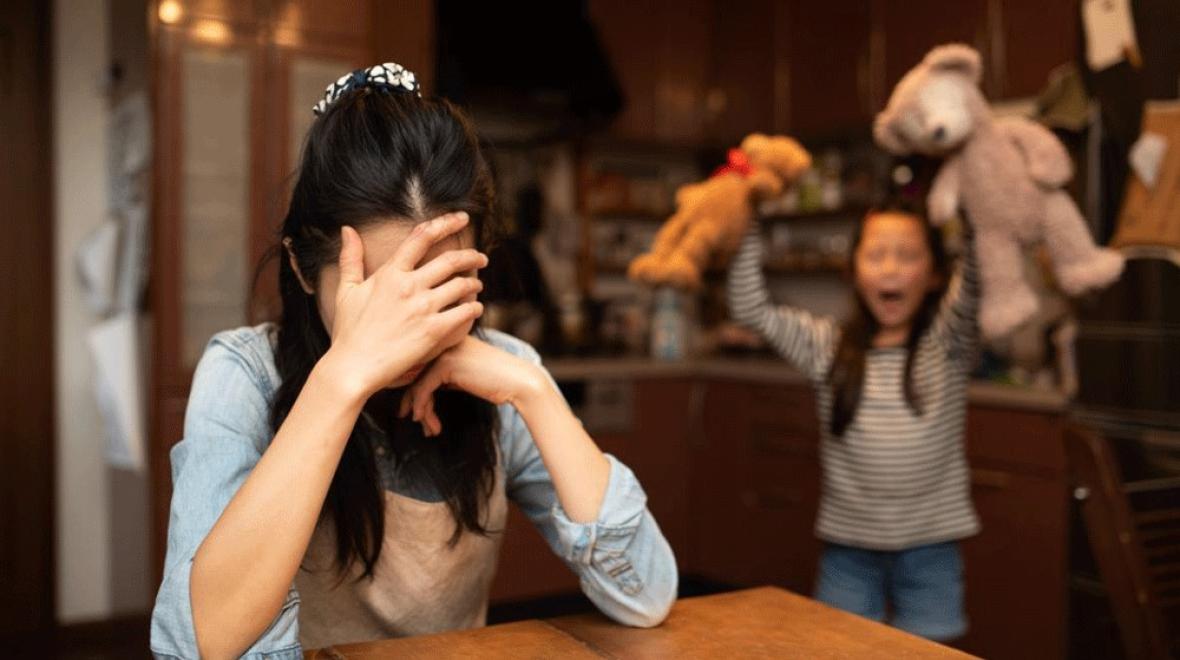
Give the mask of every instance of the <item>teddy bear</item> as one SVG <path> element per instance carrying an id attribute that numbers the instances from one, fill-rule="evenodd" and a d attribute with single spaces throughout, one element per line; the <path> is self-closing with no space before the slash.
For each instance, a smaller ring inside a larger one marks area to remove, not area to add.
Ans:
<path id="1" fill-rule="evenodd" d="M 1072 163 L 1064 147 L 1048 129 L 1028 119 L 1016 117 L 994 118 L 979 86 L 982 70 L 980 54 L 964 44 L 951 44 L 935 47 L 897 83 L 884 109 L 874 119 L 873 134 L 876 144 L 895 155 L 923 154 L 944 159 L 926 196 L 929 220 L 938 227 L 962 210 L 973 230 L 982 286 L 978 326 L 988 339 L 1004 337 L 1034 315 L 1038 307 L 1038 298 L 1024 278 L 1023 247 L 1041 241 L 1052 260 L 1055 277 L 1062 290 L 1071 296 L 1107 285 L 1119 277 L 1125 261 L 1117 251 L 1096 246 L 1076 205 L 1062 188 L 1072 176 Z"/>
<path id="2" fill-rule="evenodd" d="M 739 148 L 729 150 L 727 164 L 717 169 L 709 179 L 681 186 L 675 196 L 677 211 L 664 224 L 655 237 L 650 251 L 635 258 L 629 265 L 628 275 L 632 280 L 650 285 L 666 285 L 687 290 L 698 290 L 702 283 L 702 275 L 712 259 L 724 264 L 735 252 L 753 217 L 759 201 L 779 194 L 811 166 L 811 156 L 798 142 L 786 136 L 771 136 L 755 133 L 744 138 Z"/>

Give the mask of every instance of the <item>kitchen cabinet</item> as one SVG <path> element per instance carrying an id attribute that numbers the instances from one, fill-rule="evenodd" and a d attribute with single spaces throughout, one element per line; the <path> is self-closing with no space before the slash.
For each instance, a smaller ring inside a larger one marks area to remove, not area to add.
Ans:
<path id="1" fill-rule="evenodd" d="M 742 2 L 716 3 L 712 22 L 712 59 L 705 104 L 708 114 L 706 140 L 712 145 L 735 146 L 748 134 L 754 132 L 772 132 L 775 119 L 776 65 L 774 54 L 780 15 L 778 4 L 773 0 L 747 0 Z"/>
<path id="2" fill-rule="evenodd" d="M 712 57 L 714 0 L 665 0 L 626 3 L 607 0 L 595 0 L 589 3 L 589 11 L 624 95 L 624 108 L 609 130 L 614 138 L 635 142 L 656 142 L 672 144 L 699 144 L 704 140 L 707 109 L 706 99 Z"/>
<path id="3" fill-rule="evenodd" d="M 624 3 L 596 0 L 589 7 L 626 97 L 626 107 L 611 129 L 612 136 L 623 140 L 730 147 L 751 131 L 784 132 L 808 139 L 863 137 L 897 81 L 934 46 L 951 42 L 967 43 L 981 52 L 984 64 L 983 90 L 993 100 L 1033 96 L 1044 88 L 1051 69 L 1077 58 L 1078 7 L 1076 0 L 1050 0 L 1034 3 L 1011 0 L 965 0 L 961 2 L 868 0 L 817 2 L 806 0 L 754 0 L 740 3 L 706 0 Z"/>
<path id="4" fill-rule="evenodd" d="M 940 0 L 910 0 L 903 3 L 879 0 L 873 4 L 883 49 L 878 54 L 884 61 L 879 71 L 884 75 L 883 86 L 884 97 L 877 100 L 881 106 L 886 101 L 889 93 L 904 74 L 919 62 L 930 49 L 939 45 L 955 42 L 968 44 L 984 54 L 989 48 L 988 0 L 961 0 L 951 3 Z M 985 72 L 985 91 L 989 75 Z"/>
<path id="5" fill-rule="evenodd" d="M 786 79 L 784 128 L 793 135 L 804 137 L 824 137 L 852 132 L 865 132 L 878 108 L 873 97 L 873 65 L 871 57 L 872 14 L 870 0 L 849 0 L 838 2 L 812 2 L 808 0 L 790 0 L 780 12 L 785 31 L 779 31 L 785 41 Z"/>
<path id="6" fill-rule="evenodd" d="M 707 380 L 704 417 L 704 437 L 694 445 L 689 478 L 691 510 L 689 572 L 715 582 L 739 586 L 773 583 L 806 595 L 811 592 L 820 545 L 812 532 L 819 493 L 819 467 L 816 453 L 818 437 L 813 397 L 805 385 L 768 386 L 727 379 Z"/>
<path id="7" fill-rule="evenodd" d="M 1079 56 L 1080 4 L 1077 0 L 1039 0 L 1033 3 L 1022 0 L 991 0 L 995 34 L 992 38 L 997 47 L 991 59 L 991 66 L 1003 74 L 994 93 L 999 98 L 1014 98 L 1034 96 L 1044 89 L 1050 72 L 1059 65 L 1076 60 Z"/>
<path id="8" fill-rule="evenodd" d="M 967 636 L 956 645 L 969 652 L 987 658 L 1060 658 L 1065 656 L 1068 553 L 1067 548 L 1068 493 L 1063 438 L 1063 416 L 978 405 L 970 407 L 967 438 L 973 498 L 982 526 L 982 533 L 963 542 L 967 609 L 970 625 Z"/>

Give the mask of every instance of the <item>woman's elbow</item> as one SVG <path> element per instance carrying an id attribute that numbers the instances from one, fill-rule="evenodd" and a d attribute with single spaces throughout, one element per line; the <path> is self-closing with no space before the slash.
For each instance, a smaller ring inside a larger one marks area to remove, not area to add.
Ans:
<path id="1" fill-rule="evenodd" d="M 665 621 L 677 599 L 678 587 L 678 574 L 674 567 L 668 575 L 643 586 L 640 592 L 634 595 L 622 615 L 614 617 L 624 625 L 640 628 L 652 628 L 660 625 Z"/>

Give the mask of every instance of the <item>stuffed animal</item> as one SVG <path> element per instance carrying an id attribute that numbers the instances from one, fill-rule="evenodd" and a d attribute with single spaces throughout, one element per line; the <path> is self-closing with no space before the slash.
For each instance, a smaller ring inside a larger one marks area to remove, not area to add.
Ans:
<path id="1" fill-rule="evenodd" d="M 993 118 L 987 102 L 978 86 L 982 71 L 980 54 L 966 45 L 953 44 L 936 47 L 898 82 L 884 110 L 877 115 L 872 129 L 876 143 L 896 155 L 916 153 L 945 158 L 926 198 L 930 222 L 940 226 L 962 209 L 973 228 L 982 288 L 978 323 L 985 337 L 996 338 L 1008 334 L 1036 313 L 1038 298 L 1023 278 L 1024 261 L 1022 246 L 1042 241 L 1052 259 L 1058 284 L 1070 296 L 1107 285 L 1120 276 L 1124 260 L 1118 252 L 1095 246 L 1079 211 L 1062 187 L 1072 177 L 1072 163 L 1063 145 L 1045 127 L 1023 118 Z"/>
<path id="2" fill-rule="evenodd" d="M 632 260 L 627 275 L 635 281 L 651 285 L 666 285 L 689 290 L 699 289 L 704 271 L 712 260 L 723 264 L 735 252 L 755 213 L 757 201 L 779 194 L 811 165 L 810 155 L 794 140 L 788 137 L 751 134 L 743 140 L 739 149 L 730 150 L 728 164 L 718 169 L 709 179 L 683 186 L 676 193 L 677 212 L 667 220 L 655 237 L 651 251 Z"/>

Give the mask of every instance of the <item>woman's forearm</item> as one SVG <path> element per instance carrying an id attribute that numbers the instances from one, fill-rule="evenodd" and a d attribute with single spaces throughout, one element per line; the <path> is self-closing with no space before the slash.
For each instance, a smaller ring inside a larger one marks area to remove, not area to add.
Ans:
<path id="1" fill-rule="evenodd" d="M 520 395 L 511 401 L 526 424 L 552 479 L 560 504 L 573 522 L 587 523 L 597 520 L 610 476 L 610 463 L 569 408 L 560 394 L 538 368 L 529 384 Z"/>
<path id="2" fill-rule="evenodd" d="M 308 545 L 340 457 L 365 400 L 364 393 L 350 387 L 349 380 L 333 372 L 333 365 L 327 355 L 313 370 L 274 439 L 196 552 L 190 576 L 190 594 L 195 634 L 202 657 L 237 657 L 265 631 L 281 608 Z"/>

